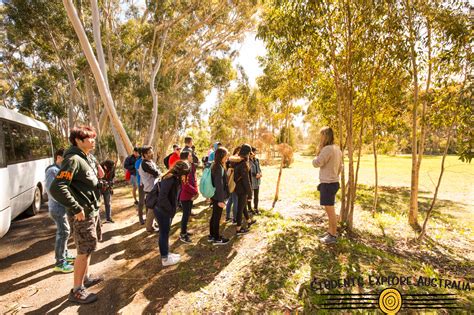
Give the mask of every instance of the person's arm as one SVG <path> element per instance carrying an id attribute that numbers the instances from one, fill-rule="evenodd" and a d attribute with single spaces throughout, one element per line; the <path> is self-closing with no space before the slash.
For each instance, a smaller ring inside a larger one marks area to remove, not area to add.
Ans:
<path id="1" fill-rule="evenodd" d="M 124 168 L 130 171 L 132 171 L 134 167 L 134 165 L 132 165 L 131 160 L 131 156 L 130 156 L 126 158 L 124 162 Z"/>
<path id="2" fill-rule="evenodd" d="M 45 177 L 45 187 L 48 194 L 50 194 L 50 189 L 51 185 L 57 174 L 57 173 L 53 167 L 51 167 L 47 169 Z"/>
<path id="3" fill-rule="evenodd" d="M 330 151 L 325 149 L 326 147 L 322 149 L 320 153 L 312 162 L 313 166 L 316 168 L 324 166 L 328 161 L 330 157 Z"/>
<path id="4" fill-rule="evenodd" d="M 165 211 L 169 212 L 173 212 L 171 203 L 168 198 L 169 193 L 173 185 L 174 181 L 175 180 L 165 179 L 161 181 L 161 184 L 157 203 L 159 207 L 163 208 Z"/>
<path id="5" fill-rule="evenodd" d="M 51 196 L 58 202 L 67 208 L 71 209 L 74 214 L 78 214 L 83 212 L 84 208 L 77 202 L 71 190 L 70 185 L 74 176 L 76 175 L 78 167 L 78 162 L 73 159 L 63 160 L 63 165 L 62 167 L 51 184 L 50 189 Z"/>
<path id="6" fill-rule="evenodd" d="M 146 161 L 142 161 L 141 168 L 142 166 L 143 171 L 152 175 L 156 178 L 159 177 L 160 174 L 158 170 L 154 167 L 150 161 L 144 160 Z"/>

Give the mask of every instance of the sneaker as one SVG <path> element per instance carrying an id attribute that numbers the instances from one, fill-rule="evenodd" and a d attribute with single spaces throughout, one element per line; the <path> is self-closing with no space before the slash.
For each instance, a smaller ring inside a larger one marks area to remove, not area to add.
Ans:
<path id="1" fill-rule="evenodd" d="M 70 254 L 66 254 L 66 262 L 70 264 L 73 264 L 75 260 L 75 257 L 73 256 L 68 255 Z"/>
<path id="2" fill-rule="evenodd" d="M 220 239 L 214 240 L 212 244 L 217 246 L 218 245 L 224 245 L 228 243 L 229 241 L 229 239 L 221 237 L 219 238 Z"/>
<path id="3" fill-rule="evenodd" d="M 226 218 L 225 222 L 226 221 L 227 222 L 231 222 L 232 220 L 232 218 Z"/>
<path id="4" fill-rule="evenodd" d="M 328 233 L 326 236 L 320 239 L 320 242 L 327 245 L 331 244 L 335 244 L 337 241 L 337 237 L 332 235 Z"/>
<path id="5" fill-rule="evenodd" d="M 190 238 L 187 234 L 180 234 L 180 238 L 179 238 L 182 242 L 186 243 L 190 244 L 188 243 L 192 243 L 192 242 Z"/>
<path id="6" fill-rule="evenodd" d="M 326 232 L 325 233 L 317 237 L 320 239 L 324 238 L 330 233 Z"/>
<path id="7" fill-rule="evenodd" d="M 112 219 L 108 219 L 104 222 L 107 223 L 115 223 Z"/>
<path id="8" fill-rule="evenodd" d="M 260 213 L 258 209 L 255 209 L 254 212 L 255 215 L 260 215 Z"/>
<path id="9" fill-rule="evenodd" d="M 105 279 L 101 276 L 94 277 L 90 276 L 84 280 L 84 286 L 87 288 L 91 287 L 103 281 Z"/>
<path id="10" fill-rule="evenodd" d="M 247 222 L 248 227 L 249 227 L 257 222 L 257 221 L 253 219 L 249 222 Z"/>
<path id="11" fill-rule="evenodd" d="M 192 217 L 194 217 L 198 215 L 197 213 L 191 212 L 190 215 Z"/>
<path id="12" fill-rule="evenodd" d="M 162 258 L 162 265 L 166 267 L 167 266 L 175 265 L 176 264 L 180 262 L 180 257 L 173 256 L 169 254 L 167 258 Z"/>
<path id="13" fill-rule="evenodd" d="M 181 257 L 180 254 L 172 253 L 168 253 L 168 258 L 169 256 L 176 257 L 180 258 Z"/>
<path id="14" fill-rule="evenodd" d="M 87 292 L 83 287 L 75 292 L 74 292 L 72 288 L 69 294 L 68 299 L 68 300 L 75 303 L 86 304 L 92 303 L 96 301 L 97 300 L 97 296 L 96 294 Z"/>
<path id="15" fill-rule="evenodd" d="M 208 235 L 208 242 L 212 243 L 212 241 L 213 243 L 215 239 L 213 239 L 215 238 L 210 235 Z"/>
<path id="16" fill-rule="evenodd" d="M 70 273 L 74 271 L 74 266 L 66 262 L 61 265 L 57 266 L 56 265 L 53 269 L 54 272 L 65 273 Z"/>
<path id="17" fill-rule="evenodd" d="M 240 230 L 236 232 L 237 235 L 241 235 L 245 234 L 249 232 L 249 229 L 247 228 L 241 228 Z"/>
<path id="18" fill-rule="evenodd" d="M 232 221 L 232 225 L 237 225 L 237 223 L 236 219 L 233 219 Z"/>

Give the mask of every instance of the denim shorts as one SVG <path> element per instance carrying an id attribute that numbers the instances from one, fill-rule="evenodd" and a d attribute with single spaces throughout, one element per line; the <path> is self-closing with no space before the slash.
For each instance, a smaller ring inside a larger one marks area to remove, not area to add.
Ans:
<path id="1" fill-rule="evenodd" d="M 335 204 L 335 198 L 336 194 L 340 187 L 340 186 L 339 182 L 336 182 L 332 183 L 320 183 L 318 186 L 318 191 L 320 191 L 320 205 L 325 206 L 334 206 Z"/>

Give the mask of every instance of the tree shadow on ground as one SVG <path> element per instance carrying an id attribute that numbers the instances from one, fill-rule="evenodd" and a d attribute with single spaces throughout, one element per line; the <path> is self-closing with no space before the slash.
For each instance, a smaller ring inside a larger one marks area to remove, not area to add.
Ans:
<path id="1" fill-rule="evenodd" d="M 387 213 L 393 215 L 408 215 L 410 195 L 410 189 L 407 187 L 403 187 L 379 186 L 378 202 L 376 212 L 379 213 Z M 459 218 L 451 214 L 441 210 L 446 209 L 456 209 L 469 207 L 468 205 L 450 200 L 444 200 L 438 198 L 431 215 L 431 218 L 435 219 L 447 224 L 451 223 Z M 374 187 L 365 185 L 358 185 L 356 203 L 360 205 L 362 210 L 367 211 L 372 211 L 374 200 Z M 432 197 L 419 196 L 419 213 L 425 215 L 430 207 L 432 201 Z M 430 194 L 430 192 L 420 191 L 419 194 Z"/>
<path id="2" fill-rule="evenodd" d="M 464 279 L 471 282 L 474 271 L 472 261 L 441 249 L 430 251 L 424 251 L 419 248 L 405 248 L 397 239 L 372 234 L 365 231 L 356 231 L 349 236 L 340 238 L 336 245 L 325 246 L 319 243 L 317 236 L 326 230 L 321 214 L 307 214 L 297 221 L 282 221 L 276 225 L 284 227 L 274 235 L 270 236 L 267 250 L 261 259 L 252 263 L 249 274 L 244 275 L 245 282 L 233 300 L 232 311 L 240 312 L 244 311 L 254 312 L 274 310 L 302 311 L 306 313 L 329 313 L 333 311 L 322 309 L 333 302 L 328 299 L 327 293 L 362 293 L 375 294 L 368 297 L 366 307 L 373 307 L 376 302 L 375 296 L 388 286 L 366 286 L 368 275 L 387 276 L 393 275 L 402 276 L 414 276 L 419 273 L 430 277 L 429 270 L 438 270 L 440 277 L 446 276 Z M 311 288 L 311 283 L 314 279 L 321 280 L 329 279 L 334 280 L 360 276 L 364 277 L 365 285 L 361 287 L 357 285 L 340 288 L 315 290 L 317 286 Z M 437 292 L 446 293 L 444 289 L 408 287 L 406 293 L 433 293 Z M 459 303 L 464 306 L 469 306 L 469 299 L 466 292 L 459 292 Z M 304 222 L 317 223 L 308 224 Z"/>
<path id="3" fill-rule="evenodd" d="M 117 270 L 110 272 L 110 278 L 106 280 L 103 289 L 99 292 L 99 302 L 91 305 L 83 305 L 79 307 L 79 314 L 101 313 L 118 313 L 133 301 L 137 294 L 143 294 L 148 302 L 143 313 L 158 313 L 174 295 L 181 291 L 196 291 L 212 282 L 216 275 L 221 271 L 232 261 L 236 254 L 233 245 L 235 240 L 224 246 L 213 246 L 207 242 L 208 224 L 201 224 L 209 219 L 210 212 L 206 209 L 193 218 L 189 225 L 196 236 L 202 236 L 190 246 L 183 243 L 178 240 L 180 221 L 173 224 L 170 233 L 170 252 L 180 252 L 183 260 L 179 265 L 168 267 L 162 267 L 157 245 L 158 233 L 151 236 L 145 231 L 121 243 L 110 245 L 93 254 L 92 258 L 93 264 L 102 261 L 110 255 L 123 251 L 124 252 L 114 259 L 125 259 L 129 261 L 122 270 Z M 130 233 L 136 230 L 136 223 L 119 231 L 111 231 L 107 238 L 124 233 Z M 234 228 L 226 228 L 225 235 L 229 235 Z M 110 301 L 115 303 L 105 303 L 100 301 Z"/>

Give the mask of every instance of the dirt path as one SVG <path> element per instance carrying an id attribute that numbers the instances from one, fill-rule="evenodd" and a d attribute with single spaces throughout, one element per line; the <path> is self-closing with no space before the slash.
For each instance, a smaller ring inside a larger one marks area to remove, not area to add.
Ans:
<path id="1" fill-rule="evenodd" d="M 190 220 L 190 230 L 195 233 L 193 246 L 178 242 L 180 213 L 174 218 L 170 240 L 171 250 L 182 255 L 183 263 L 164 269 L 161 265 L 157 248 L 157 236 L 148 233 L 138 223 L 129 189 L 125 187 L 117 189 L 112 202 L 115 224 L 103 224 L 103 241 L 97 251 L 92 255 L 91 272 L 105 275 L 106 281 L 90 291 L 99 293 L 100 300 L 92 305 L 82 306 L 74 305 L 66 301 L 72 282 L 72 274 L 58 274 L 52 272 L 54 257 L 54 224 L 47 214 L 47 209 L 43 208 L 39 215 L 14 222 L 10 231 L 0 242 L 0 280 L 0 314 L 9 313 L 43 314 L 48 313 L 118 313 L 129 314 L 143 312 L 147 313 L 166 312 L 173 310 L 187 311 L 205 309 L 210 309 L 218 303 L 224 310 L 227 304 L 226 297 L 230 291 L 226 290 L 243 280 L 239 278 L 240 272 L 253 261 L 255 256 L 262 255 L 266 244 L 265 236 L 253 233 L 240 238 L 233 237 L 236 229 L 232 226 L 226 226 L 224 234 L 232 238 L 231 244 L 215 248 L 207 242 L 209 214 L 210 210 L 203 200 L 198 200 L 198 207 L 193 211 L 198 214 Z M 262 206 L 266 206 L 264 200 Z"/>

